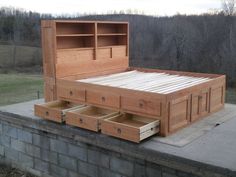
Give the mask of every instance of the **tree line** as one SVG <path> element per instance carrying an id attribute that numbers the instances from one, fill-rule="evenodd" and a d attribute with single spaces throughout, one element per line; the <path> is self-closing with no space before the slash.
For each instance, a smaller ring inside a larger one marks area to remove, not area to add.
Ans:
<path id="1" fill-rule="evenodd" d="M 226 74 L 228 86 L 236 86 L 236 17 L 225 13 L 218 13 L 216 14 L 190 15 L 191 16 L 181 15 L 177 15 L 170 17 L 147 16 L 143 15 L 115 14 L 79 16 L 69 17 L 62 16 L 56 18 L 65 19 L 100 20 L 105 20 L 128 21 L 130 25 L 130 64 L 134 66 L 146 67 L 197 72 L 215 73 Z M 40 19 L 54 19 L 50 14 L 42 14 L 30 12 L 26 12 L 22 10 L 11 8 L 0 8 L 0 40 L 1 44 L 24 45 L 40 47 Z M 41 62 L 41 57 L 38 58 Z"/>

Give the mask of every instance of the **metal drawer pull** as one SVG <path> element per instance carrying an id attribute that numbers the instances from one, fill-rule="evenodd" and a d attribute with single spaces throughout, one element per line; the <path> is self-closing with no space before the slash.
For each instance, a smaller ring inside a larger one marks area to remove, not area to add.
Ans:
<path id="1" fill-rule="evenodd" d="M 139 103 L 139 107 L 142 108 L 143 108 L 143 103 Z"/>
<path id="2" fill-rule="evenodd" d="M 47 117 L 49 114 L 49 112 L 47 111 L 45 113 Z"/>
<path id="3" fill-rule="evenodd" d="M 121 129 L 119 127 L 117 130 L 118 135 L 119 134 L 121 134 Z"/>
<path id="4" fill-rule="evenodd" d="M 105 97 L 101 97 L 102 101 L 104 102 L 105 101 Z"/>

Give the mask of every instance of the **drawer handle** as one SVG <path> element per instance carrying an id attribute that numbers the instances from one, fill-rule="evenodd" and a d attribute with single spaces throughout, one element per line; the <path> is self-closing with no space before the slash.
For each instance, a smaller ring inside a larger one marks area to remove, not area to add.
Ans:
<path id="1" fill-rule="evenodd" d="M 83 122 L 83 119 L 81 118 L 80 117 L 79 121 L 82 125 Z"/>
<path id="2" fill-rule="evenodd" d="M 73 94 L 73 92 L 71 91 L 69 93 L 71 97 Z"/>
<path id="3" fill-rule="evenodd" d="M 101 97 L 102 101 L 105 102 L 105 97 Z"/>
<path id="4" fill-rule="evenodd" d="M 142 108 L 143 108 L 144 104 L 143 106 L 143 103 L 139 103 L 139 107 Z"/>
<path id="5" fill-rule="evenodd" d="M 47 111 L 45 112 L 46 116 L 49 116 L 49 112 Z"/>
<path id="6" fill-rule="evenodd" d="M 119 134 L 121 134 L 121 129 L 119 127 L 117 130 L 118 135 Z"/>

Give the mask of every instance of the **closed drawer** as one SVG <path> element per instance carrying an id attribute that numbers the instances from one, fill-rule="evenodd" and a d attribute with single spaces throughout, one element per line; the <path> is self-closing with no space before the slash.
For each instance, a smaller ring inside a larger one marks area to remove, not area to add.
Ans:
<path id="1" fill-rule="evenodd" d="M 130 114 L 121 114 L 107 119 L 101 120 L 101 129 L 102 133 L 116 137 L 127 140 L 132 141 L 137 143 L 144 139 L 149 137 L 159 132 L 159 120 L 149 118 Z"/>
<path id="2" fill-rule="evenodd" d="M 120 96 L 118 95 L 105 92 L 99 92 L 91 91 L 87 91 L 86 94 L 86 99 L 88 103 L 100 105 L 105 106 L 116 108 L 120 108 Z"/>
<path id="3" fill-rule="evenodd" d="M 80 109 L 69 111 L 66 114 L 66 124 L 82 128 L 94 131 L 96 131 L 96 132 L 100 130 L 100 120 L 117 115 L 120 113 L 118 112 L 107 109 L 100 108 L 93 106 L 87 106 Z"/>
<path id="4" fill-rule="evenodd" d="M 34 107 L 35 115 L 45 119 L 50 120 L 57 122 L 61 122 L 60 123 L 64 121 L 64 117 L 66 112 L 70 110 L 77 109 L 81 107 L 83 107 L 83 105 L 74 105 L 68 102 L 64 101 L 53 101 L 51 102 L 50 102 L 42 104 L 38 104 L 34 105 Z"/>
<path id="5" fill-rule="evenodd" d="M 157 100 L 150 98 L 144 98 L 126 97 L 121 97 L 121 107 L 123 110 L 132 111 L 134 112 L 147 114 L 157 116 L 161 116 L 161 102 L 158 100 Z"/>
<path id="6" fill-rule="evenodd" d="M 85 89 L 83 89 L 76 87 L 66 88 L 68 87 L 60 87 L 59 85 L 58 90 L 58 96 L 61 98 L 70 99 L 68 100 L 77 101 L 84 102 L 85 100 Z"/>

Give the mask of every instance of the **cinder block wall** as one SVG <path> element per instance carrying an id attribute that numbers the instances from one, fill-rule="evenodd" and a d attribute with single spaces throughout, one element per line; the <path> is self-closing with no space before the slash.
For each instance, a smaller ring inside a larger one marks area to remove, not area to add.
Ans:
<path id="1" fill-rule="evenodd" d="M 61 124 L 54 123 L 32 116 L 25 117 L 17 114 L 6 113 L 0 111 L 0 163 L 8 165 L 24 170 L 37 176 L 52 177 L 194 177 L 198 176 L 207 177 L 232 176 L 228 170 L 224 170 L 186 159 L 176 157 L 153 150 L 149 150 L 142 144 L 137 144 L 121 140 L 97 133 Z"/>

